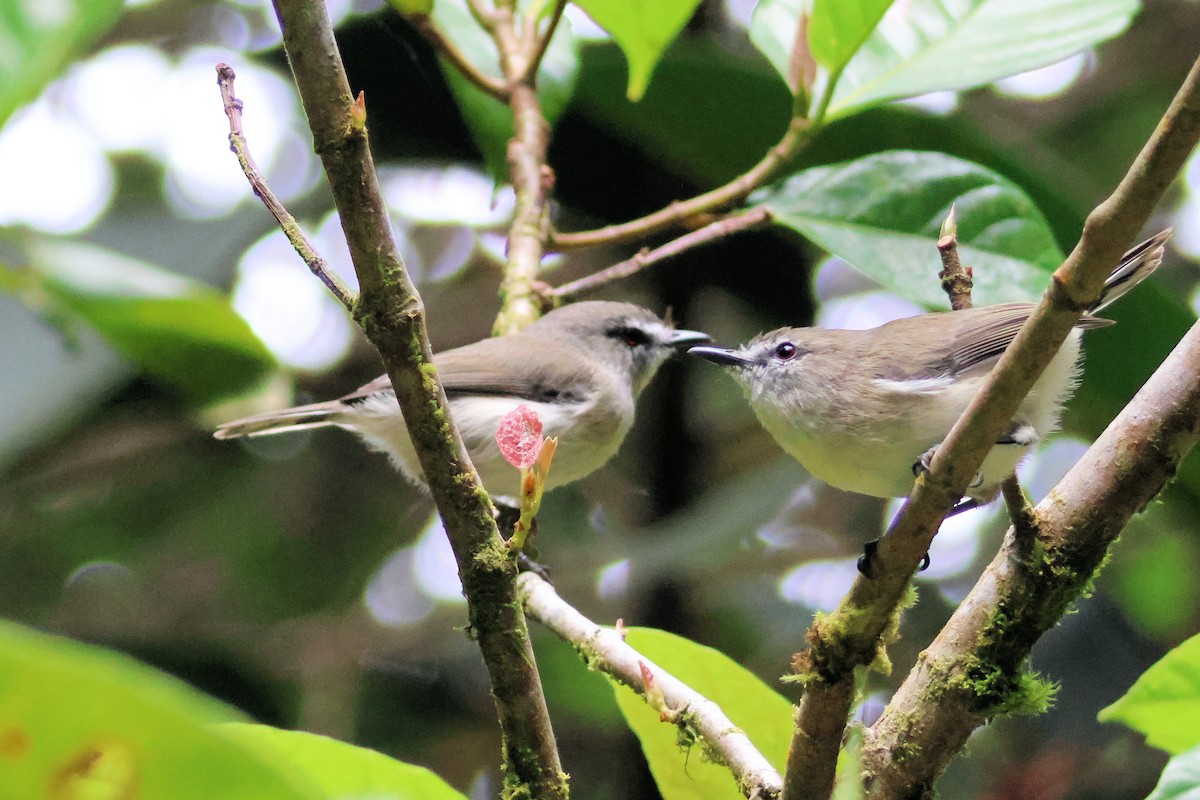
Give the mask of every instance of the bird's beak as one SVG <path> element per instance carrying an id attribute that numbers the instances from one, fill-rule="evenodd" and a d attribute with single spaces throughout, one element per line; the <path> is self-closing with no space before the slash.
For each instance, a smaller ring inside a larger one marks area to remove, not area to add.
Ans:
<path id="1" fill-rule="evenodd" d="M 736 350 L 707 346 L 699 346 L 689 348 L 688 353 L 721 366 L 744 368 L 752 365 L 754 361 Z"/>
<path id="2" fill-rule="evenodd" d="M 704 332 L 688 330 L 673 330 L 669 341 L 671 345 L 676 347 L 711 341 L 711 337 Z"/>

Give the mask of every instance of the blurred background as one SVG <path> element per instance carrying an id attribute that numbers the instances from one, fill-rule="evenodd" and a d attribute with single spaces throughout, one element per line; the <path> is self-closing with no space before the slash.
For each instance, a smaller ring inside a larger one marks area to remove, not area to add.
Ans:
<path id="1" fill-rule="evenodd" d="M 447 544 L 428 500 L 345 433 L 329 430 L 246 443 L 213 441 L 213 424 L 250 412 L 339 395 L 378 375 L 380 363 L 349 320 L 298 259 L 249 190 L 228 147 L 214 64 L 233 64 L 250 147 L 268 179 L 338 271 L 353 280 L 332 203 L 317 167 L 269 6 L 259 2 L 134 1 L 47 86 L 28 93 L 0 133 L 0 304 L 0 616 L 130 652 L 270 723 L 338 736 L 429 767 L 475 798 L 497 796 L 499 736 L 482 661 L 462 630 L 466 617 Z M 851 583 L 863 541 L 876 537 L 896 507 L 813 483 L 760 429 L 732 381 L 707 363 L 670 362 L 641 401 L 637 425 L 610 467 L 546 499 L 538 545 L 560 593 L 597 622 L 658 626 L 720 649 L 777 687 L 815 611 L 833 607 Z M 979 732 L 938 786 L 945 798 L 1141 798 L 1153 785 L 1166 756 L 1094 716 L 1164 652 L 1200 628 L 1200 465 L 1191 459 L 1167 493 L 1131 524 L 1090 596 L 1034 649 L 1033 668 L 1062 685 L 1054 709 L 1041 717 L 1004 719 Z M 1117 183 L 1195 58 L 1200 22 L 1195 1 L 1150 0 L 1124 36 L 1059 64 L 965 94 L 942 93 L 855 116 L 829 127 L 802 157 L 802 164 L 831 163 L 888 148 L 939 150 L 982 163 L 1016 181 L 1038 202 L 1065 250 L 1075 243 L 1084 215 Z M 640 104 L 626 101 L 623 57 L 583 15 L 569 18 L 586 45 L 576 92 L 555 130 L 556 224 L 569 231 L 632 218 L 731 178 L 758 160 L 786 126 L 791 98 L 746 38 L 749 1 L 708 1 L 666 55 Z M 329 2 L 353 89 L 365 91 L 373 146 L 401 246 L 425 299 L 435 349 L 485 337 L 493 320 L 510 191 L 495 188 L 428 45 L 380 1 Z M 921 311 L 781 230 L 720 242 L 606 290 L 603 296 L 636 301 L 731 345 L 785 323 L 861 327 Z M 1040 499 L 1149 375 L 1195 318 L 1200 240 L 1200 158 L 1195 157 L 1145 233 L 1173 224 L 1177 231 L 1158 277 L 1111 311 L 1121 324 L 1089 335 L 1084 383 L 1059 434 L 1022 468 L 1025 489 Z M 653 782 L 604 682 L 535 624 L 539 662 L 575 796 L 587 799 L 654 798 Z M 944 525 L 893 654 L 896 676 L 871 675 L 858 718 L 869 723 L 994 553 L 1006 524 L 999 507 L 964 514 Z M 224 292 L 258 339 L 237 333 L 229 360 L 179 320 L 131 316 L 117 348 L 71 315 L 87 300 L 67 266 L 146 286 L 181 276 Z M 549 259 L 548 281 L 563 282 L 627 257 L 632 250 L 597 249 Z M 150 369 L 131 358 L 155 331 L 176 337 L 189 357 Z M 60 269 L 49 283 L 23 282 L 23 266 Z M 940 266 L 930 241 L 930 281 Z"/>

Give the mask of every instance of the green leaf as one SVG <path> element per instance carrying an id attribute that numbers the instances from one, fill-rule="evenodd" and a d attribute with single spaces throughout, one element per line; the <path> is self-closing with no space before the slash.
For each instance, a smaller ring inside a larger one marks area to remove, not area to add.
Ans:
<path id="1" fill-rule="evenodd" d="M 1118 721 L 1144 734 L 1148 743 L 1176 756 L 1200 745 L 1200 635 L 1196 635 L 1172 650 L 1140 676 L 1126 694 L 1099 712 L 1100 721 Z"/>
<path id="2" fill-rule="evenodd" d="M 6 797 L 103 800 L 130 797 L 182 800 L 315 800 L 322 796 L 300 776 L 281 771 L 229 739 L 210 723 L 236 720 L 239 714 L 172 678 L 117 653 L 36 632 L 0 620 L 0 782 Z"/>
<path id="3" fill-rule="evenodd" d="M 791 732 L 792 704 L 751 673 L 718 651 L 663 631 L 645 628 L 632 628 L 627 631 L 626 641 L 650 660 L 707 698 L 717 703 L 734 724 L 747 735 L 759 750 L 782 774 Z M 727 768 L 705 761 L 697 747 L 681 750 L 677 728 L 660 721 L 658 712 L 650 708 L 641 697 L 625 686 L 613 681 L 618 704 L 628 724 L 638 737 L 663 800 L 687 800 L 743 797 Z"/>
<path id="4" fill-rule="evenodd" d="M 629 69 L 627 96 L 630 101 L 637 101 L 643 96 L 656 66 L 665 50 L 692 16 L 700 0 L 656 0 L 650 3 L 639 0 L 577 0 L 577 4 L 600 26 L 609 33 L 625 55 Z"/>
<path id="5" fill-rule="evenodd" d="M 263 725 L 240 723 L 229 723 L 218 726 L 233 739 L 275 765 L 280 771 L 297 773 L 313 782 L 329 800 L 467 800 L 464 796 L 428 769 L 398 761 L 373 750 L 356 746 L 320 735 L 279 729 Z"/>
<path id="6" fill-rule="evenodd" d="M 844 67 L 863 44 L 882 18 L 893 0 L 814 0 L 808 35 L 809 46 L 815 60 L 829 71 L 834 72 Z"/>
<path id="7" fill-rule="evenodd" d="M 62 0 L 62 2 L 0 2 L 0 127 L 16 108 L 32 99 L 71 62 L 115 23 L 123 10 L 123 0 Z"/>
<path id="8" fill-rule="evenodd" d="M 1145 800 L 1200 800 L 1200 746 L 1176 756 L 1169 760 L 1154 790 Z"/>
<path id="9" fill-rule="evenodd" d="M 226 297 L 215 289 L 122 255 L 94 246 L 42 239 L 34 243 L 29 251 L 30 267 L 0 276 L 0 288 L 15 289 L 30 306 L 46 308 L 55 318 L 81 321 L 92 327 L 116 349 L 149 374 L 178 388 L 193 402 L 204 403 L 250 387 L 276 364 L 271 354 L 230 305 Z"/>
<path id="10" fill-rule="evenodd" d="M 505 104 L 482 91 L 463 76 L 452 64 L 443 59 L 442 68 L 462 114 L 483 157 L 486 167 L 497 183 L 508 182 L 507 146 L 514 133 L 512 110 Z M 538 69 L 537 92 L 543 115 L 552 127 L 571 100 L 579 70 L 579 48 L 569 21 L 565 18 L 560 21 Z M 432 16 L 435 23 L 480 71 L 497 78 L 502 77 L 497 49 L 490 35 L 480 27 L 471 14 L 464 0 L 436 0 Z"/>
<path id="11" fill-rule="evenodd" d="M 1140 6 L 1138 0 L 915 0 L 893 5 L 841 75 L 828 112 L 832 118 L 892 99 L 915 96 L 934 91 L 964 89 L 984 85 L 997 79 L 1050 64 L 1122 33 Z"/>
<path id="12" fill-rule="evenodd" d="M 960 260 L 974 269 L 974 300 L 977 305 L 1038 299 L 1062 257 L 1046 221 L 1022 189 L 1001 176 L 979 165 L 934 152 L 889 151 L 848 162 L 802 171 L 751 197 L 752 203 L 769 208 L 779 223 L 800 233 L 890 289 L 936 309 L 947 303 L 936 276 L 941 268 L 936 246 L 940 226 L 953 204 L 957 208 Z"/>

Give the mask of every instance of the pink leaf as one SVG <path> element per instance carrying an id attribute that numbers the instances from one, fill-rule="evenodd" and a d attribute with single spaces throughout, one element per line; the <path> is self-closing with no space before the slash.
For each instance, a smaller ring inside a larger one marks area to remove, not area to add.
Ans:
<path id="1" fill-rule="evenodd" d="M 524 405 L 520 405 L 502 419 L 496 435 L 496 441 L 504 457 L 515 467 L 526 470 L 535 463 L 542 445 L 542 433 L 543 427 L 535 411 Z"/>

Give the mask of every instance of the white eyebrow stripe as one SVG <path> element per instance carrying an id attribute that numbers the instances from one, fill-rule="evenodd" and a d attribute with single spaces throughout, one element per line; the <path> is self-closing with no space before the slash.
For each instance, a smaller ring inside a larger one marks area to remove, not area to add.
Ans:
<path id="1" fill-rule="evenodd" d="M 874 379 L 873 383 L 879 388 L 884 391 L 905 394 L 932 394 L 937 393 L 947 388 L 954 382 L 950 376 L 937 376 L 939 377 L 907 380 Z"/>

